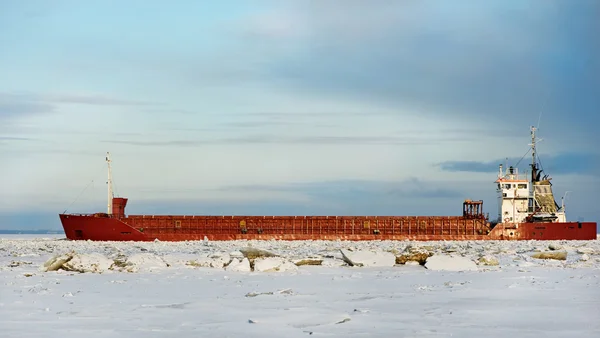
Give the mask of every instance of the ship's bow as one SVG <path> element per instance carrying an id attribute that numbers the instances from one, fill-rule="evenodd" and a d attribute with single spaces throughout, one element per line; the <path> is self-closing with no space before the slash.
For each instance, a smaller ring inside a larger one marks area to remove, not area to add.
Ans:
<path id="1" fill-rule="evenodd" d="M 116 217 L 111 217 L 105 214 L 81 215 L 77 214 L 61 214 L 59 215 L 66 237 L 71 240 L 117 241 L 147 241 L 151 239 L 138 230 L 128 225 Z"/>

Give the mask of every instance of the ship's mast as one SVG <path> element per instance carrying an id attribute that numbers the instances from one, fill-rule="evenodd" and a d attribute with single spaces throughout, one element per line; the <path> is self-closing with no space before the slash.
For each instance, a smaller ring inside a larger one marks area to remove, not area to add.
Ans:
<path id="1" fill-rule="evenodd" d="M 537 178 L 537 174 L 536 155 L 536 143 L 535 132 L 537 128 L 532 126 L 531 129 L 531 140 L 532 158 L 531 169 L 532 167 L 532 182 Z"/>
<path id="2" fill-rule="evenodd" d="M 531 144 L 530 144 L 532 152 L 531 175 L 530 194 L 531 202 L 530 206 L 531 208 L 530 212 L 535 213 L 536 207 L 535 190 L 535 186 L 534 182 L 538 181 L 538 171 L 536 159 L 536 137 L 535 133 L 537 128 L 531 125 Z"/>
<path id="3" fill-rule="evenodd" d="M 108 179 L 107 183 L 108 187 L 108 196 L 107 213 L 112 216 L 112 212 L 113 206 L 112 207 L 113 192 L 112 181 L 111 164 L 110 155 L 108 151 L 106 155 L 106 160 L 108 168 Z"/>

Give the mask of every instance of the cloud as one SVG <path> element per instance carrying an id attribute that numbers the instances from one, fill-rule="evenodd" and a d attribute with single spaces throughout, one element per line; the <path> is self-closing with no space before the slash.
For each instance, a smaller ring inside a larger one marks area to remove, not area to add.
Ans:
<path id="1" fill-rule="evenodd" d="M 225 138 L 217 139 L 193 140 L 148 141 L 109 140 L 101 141 L 108 143 L 122 144 L 138 146 L 175 146 L 179 147 L 183 146 L 220 145 L 255 144 L 279 144 L 332 145 L 339 144 L 350 145 L 354 144 L 369 145 L 394 144 L 399 145 L 421 144 L 428 143 L 428 141 L 397 137 L 354 137 L 348 136 L 344 137 L 338 136 L 291 137 L 287 137 L 279 135 L 257 135 L 255 136 L 250 135 L 242 137 Z"/>
<path id="2" fill-rule="evenodd" d="M 9 92 L 0 92 L 0 133 L 15 134 L 26 132 L 35 126 L 31 123 L 27 123 L 27 119 L 38 116 L 51 115 L 55 115 L 60 116 L 64 105 L 71 104 L 98 106 L 149 106 L 160 105 L 160 103 L 122 99 L 112 97 L 98 94 L 65 94 Z M 48 134 L 56 131 L 48 129 L 44 124 L 44 128 L 35 132 Z M 73 131 L 70 133 L 75 133 L 78 131 Z"/>
<path id="3" fill-rule="evenodd" d="M 21 95 L 16 95 L 5 93 L 0 93 L 0 120 L 5 120 L 37 114 L 51 113 L 55 110 L 54 106 L 47 103 L 34 101 L 29 97 Z"/>
<path id="4" fill-rule="evenodd" d="M 0 92 L 0 121 L 2 121 L 1 129 L 8 129 L 9 123 L 13 123 L 18 119 L 41 114 L 48 114 L 57 113 L 60 104 L 79 104 L 99 106 L 122 106 L 139 105 L 143 106 L 152 105 L 158 105 L 160 103 L 122 99 L 96 94 L 56 94 L 22 93 Z"/>
<path id="5" fill-rule="evenodd" d="M 397 145 L 401 146 L 420 145 L 432 145 L 450 142 L 460 142 L 470 139 L 466 136 L 449 136 L 425 138 L 418 136 L 289 136 L 274 134 L 269 135 L 265 134 L 258 135 L 249 135 L 237 137 L 204 139 L 200 140 L 175 140 L 155 141 L 133 140 L 103 140 L 100 142 L 107 143 L 120 144 L 136 146 L 148 146 L 152 147 L 159 146 L 192 147 L 207 145 L 228 145 L 251 144 L 284 144 L 323 145 Z"/>
<path id="6" fill-rule="evenodd" d="M 244 37 L 251 38 L 282 40 L 292 38 L 297 38 L 305 36 L 307 32 L 305 27 L 297 19 L 296 15 L 290 11 L 274 10 L 268 10 L 263 12 L 254 13 L 243 18 L 243 20 L 237 22 L 237 29 L 243 33 Z"/>
<path id="7" fill-rule="evenodd" d="M 555 155 L 540 155 L 541 169 L 547 169 L 546 173 L 551 175 L 566 174 L 577 174 L 600 175 L 600 155 L 584 153 L 564 153 Z M 523 172 L 528 169 L 532 158 L 528 155 L 523 158 L 517 158 L 499 159 L 492 161 L 485 162 L 475 161 L 449 161 L 437 164 L 443 171 L 456 172 L 492 173 L 498 171 L 499 164 L 506 164 L 516 166 Z"/>
<path id="8" fill-rule="evenodd" d="M 600 84 L 599 74 L 600 44 L 595 35 L 600 29 L 600 22 L 591 14 L 600 12 L 600 3 L 593 1 L 565 2 L 550 0 L 528 6 L 516 1 L 485 2 L 457 1 L 445 6 L 426 1 L 378 1 L 376 6 L 373 2 L 342 1 L 302 2 L 267 13 L 271 16 L 281 13 L 280 19 L 271 18 L 264 23 L 256 22 L 258 32 L 265 31 L 264 43 L 272 43 L 275 50 L 282 44 L 295 46 L 264 65 L 263 76 L 269 76 L 273 84 L 298 92 L 306 92 L 316 95 L 360 98 L 401 107 L 421 108 L 423 114 L 435 118 L 452 116 L 465 121 L 491 116 L 497 129 L 507 131 L 525 125 L 534 124 L 543 111 L 542 126 L 552 133 L 575 133 L 562 127 L 569 126 L 579 128 L 589 137 L 595 137 L 595 126 L 600 120 L 596 112 L 600 98 L 594 91 Z M 280 38 L 273 42 L 273 22 L 285 21 L 303 34 L 274 34 Z"/>
<path id="9" fill-rule="evenodd" d="M 37 110 L 44 110 L 53 109 L 55 104 L 61 104 L 65 103 L 72 104 L 101 105 L 126 106 L 133 105 L 159 105 L 162 103 L 117 98 L 108 96 L 101 94 L 87 94 L 65 93 L 20 93 L 0 92 L 0 103 L 4 102 L 7 106 L 11 104 L 21 107 L 37 107 Z"/>
<path id="10" fill-rule="evenodd" d="M 15 142 L 21 142 L 32 141 L 36 139 L 21 137 L 16 137 L 4 136 L 0 135 L 0 146 L 6 146 L 10 145 Z"/>
<path id="11" fill-rule="evenodd" d="M 241 121 L 239 122 L 229 122 L 221 124 L 223 127 L 230 128 L 258 128 L 267 127 L 282 126 L 303 125 L 307 125 L 313 127 L 334 126 L 332 125 L 320 125 L 312 124 L 308 122 L 280 121 Z"/>
<path id="12" fill-rule="evenodd" d="M 138 106 L 161 105 L 162 103 L 116 98 L 98 94 L 45 94 L 37 97 L 37 100 L 55 103 L 70 103 L 75 104 L 98 105 L 123 106 Z"/>
<path id="13" fill-rule="evenodd" d="M 129 213 L 150 212 L 154 214 L 164 213 L 173 214 L 180 213 L 270 215 L 445 215 L 460 215 L 463 199 L 470 196 L 465 186 L 453 182 L 427 181 L 415 178 L 405 180 L 397 181 L 367 180 L 347 180 L 313 181 L 282 184 L 230 185 L 213 188 L 186 188 L 185 195 L 190 197 L 186 199 L 165 200 L 166 196 L 182 196 L 181 188 L 174 191 L 155 191 L 147 190 L 136 192 L 140 197 L 149 194 L 162 197 L 161 202 L 155 199 L 131 199 Z"/>
<path id="14" fill-rule="evenodd" d="M 226 186 L 216 190 L 233 192 L 240 191 L 260 191 L 295 192 L 304 193 L 319 199 L 338 198 L 343 194 L 345 199 L 354 199 L 366 196 L 378 195 L 382 198 L 424 198 L 428 199 L 433 198 L 459 198 L 464 196 L 464 192 L 449 187 L 445 182 L 426 181 L 412 176 L 411 178 L 395 182 L 371 180 L 341 180 L 318 182 L 297 183 L 282 185 L 248 185 Z"/>
<path id="15" fill-rule="evenodd" d="M 31 138 L 19 137 L 0 136 L 0 144 L 5 143 L 11 142 L 13 141 L 17 142 L 24 141 L 30 141 L 35 140 Z"/>
<path id="16" fill-rule="evenodd" d="M 24 97 L 17 95 L 12 95 L 0 92 L 0 144 L 6 144 L 10 141 L 20 141 L 26 139 L 18 135 L 12 135 L 21 130 L 20 120 L 38 115 L 51 114 L 55 113 L 56 109 L 54 105 L 42 102 L 38 102 L 32 101 Z"/>
<path id="17" fill-rule="evenodd" d="M 9 141 L 13 141 L 11 140 L 18 141 L 24 141 L 33 140 L 30 138 L 14 137 L 10 137 L 0 136 L 0 141 L 4 140 Z"/>

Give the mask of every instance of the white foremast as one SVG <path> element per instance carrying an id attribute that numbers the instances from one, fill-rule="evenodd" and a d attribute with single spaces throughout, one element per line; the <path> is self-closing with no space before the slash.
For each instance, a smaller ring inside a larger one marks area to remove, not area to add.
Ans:
<path id="1" fill-rule="evenodd" d="M 112 216 L 113 210 L 113 196 L 114 198 L 112 181 L 111 164 L 110 155 L 108 151 L 106 155 L 106 160 L 108 168 L 108 179 L 107 183 L 108 187 L 108 196 L 107 209 L 107 213 Z"/>

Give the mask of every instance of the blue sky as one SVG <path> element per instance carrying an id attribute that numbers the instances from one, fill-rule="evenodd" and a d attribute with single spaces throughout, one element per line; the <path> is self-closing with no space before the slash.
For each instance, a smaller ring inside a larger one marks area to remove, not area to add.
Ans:
<path id="1" fill-rule="evenodd" d="M 60 228 L 57 212 L 92 212 L 105 210 L 105 151 L 112 152 L 117 193 L 130 198 L 128 213 L 261 214 L 372 214 L 429 215 L 460 214 L 463 198 L 484 199 L 485 210 L 495 217 L 496 203 L 494 181 L 498 164 L 507 158 L 518 161 L 528 149 L 529 126 L 539 124 L 540 154 L 544 169 L 553 176 L 557 198 L 570 191 L 567 203 L 569 219 L 600 220 L 596 191 L 600 187 L 599 112 L 600 102 L 600 43 L 598 39 L 600 4 L 596 0 L 476 1 L 459 0 L 448 3 L 429 1 L 176 1 L 0 1 L 0 185 L 0 228 Z M 528 158 L 520 164 L 525 171 Z"/>

